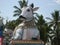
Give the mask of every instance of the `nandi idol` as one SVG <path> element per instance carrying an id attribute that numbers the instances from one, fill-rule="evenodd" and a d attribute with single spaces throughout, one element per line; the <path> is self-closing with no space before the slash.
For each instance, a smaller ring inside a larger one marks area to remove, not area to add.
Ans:
<path id="1" fill-rule="evenodd" d="M 36 39 L 40 39 L 39 31 L 38 30 L 35 24 L 33 13 L 35 11 L 39 8 L 37 7 L 34 8 L 34 5 L 32 4 L 29 6 L 25 6 L 22 8 L 22 12 L 19 18 L 21 18 L 19 19 L 24 21 L 18 25 L 15 29 L 13 33 L 13 35 L 12 39 L 16 40 L 20 40 L 18 39 L 23 40 L 29 40 Z"/>

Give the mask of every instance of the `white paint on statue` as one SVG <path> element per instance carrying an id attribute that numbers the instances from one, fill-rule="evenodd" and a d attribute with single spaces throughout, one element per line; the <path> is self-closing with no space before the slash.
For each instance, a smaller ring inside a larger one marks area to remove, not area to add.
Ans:
<path id="1" fill-rule="evenodd" d="M 33 4 L 31 5 L 26 7 L 26 6 L 22 8 L 22 12 L 20 16 L 20 19 L 24 21 L 16 27 L 13 33 L 13 37 L 11 38 L 16 39 L 29 40 L 31 40 L 33 38 L 38 38 L 39 37 L 40 38 L 39 32 L 35 24 L 34 17 L 33 16 L 33 12 L 37 10 L 39 8 L 37 7 L 33 8 Z"/>

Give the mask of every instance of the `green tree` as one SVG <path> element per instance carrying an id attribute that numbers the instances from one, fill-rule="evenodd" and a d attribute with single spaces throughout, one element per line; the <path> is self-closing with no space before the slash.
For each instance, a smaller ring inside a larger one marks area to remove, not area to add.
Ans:
<path id="1" fill-rule="evenodd" d="M 38 29 L 40 33 L 40 39 L 44 41 L 44 43 L 45 45 L 48 40 L 48 33 L 50 29 L 48 25 L 45 20 L 44 21 L 42 14 L 40 17 L 37 13 L 37 17 L 36 20 L 37 20 L 36 24 Z"/>
<path id="2" fill-rule="evenodd" d="M 5 26 L 6 28 L 14 30 L 17 25 L 22 22 L 21 20 L 17 19 L 18 20 L 14 20 L 7 22 L 6 22 Z"/>
<path id="3" fill-rule="evenodd" d="M 16 13 L 12 16 L 19 16 L 21 13 L 21 9 L 23 6 L 27 6 L 28 2 L 29 1 L 23 0 L 19 1 L 18 2 L 20 7 L 14 6 L 14 8 L 17 9 L 13 12 Z"/>
<path id="4" fill-rule="evenodd" d="M 60 21 L 59 16 L 60 18 L 59 14 L 59 11 L 54 11 L 56 12 L 52 13 L 52 19 L 50 18 L 46 18 L 52 20 L 50 22 L 50 26 L 54 27 L 53 28 L 53 31 L 52 29 L 50 34 L 54 34 L 50 36 L 51 41 L 51 45 L 60 45 L 59 40 L 60 40 L 59 36 L 60 38 L 59 32 L 60 34 L 60 28 L 59 30 L 60 24 L 59 19 Z"/>
<path id="5" fill-rule="evenodd" d="M 12 16 L 18 16 L 18 18 L 15 20 L 14 20 L 7 22 L 5 26 L 10 29 L 14 30 L 14 29 L 18 24 L 22 22 L 23 21 L 19 20 L 19 15 L 20 17 L 21 12 L 21 8 L 24 6 L 27 6 L 28 1 L 24 0 L 20 0 L 22 1 L 18 1 L 20 7 L 14 6 L 15 9 L 17 9 L 13 12 L 16 13 Z"/>

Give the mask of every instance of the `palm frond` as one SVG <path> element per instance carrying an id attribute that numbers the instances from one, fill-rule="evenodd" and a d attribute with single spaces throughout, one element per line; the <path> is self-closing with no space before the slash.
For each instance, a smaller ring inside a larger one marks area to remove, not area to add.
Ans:
<path id="1" fill-rule="evenodd" d="M 53 37 L 57 37 L 54 35 L 49 35 L 48 36 L 51 40 Z"/>
<path id="2" fill-rule="evenodd" d="M 56 34 L 56 32 L 52 31 L 50 32 L 48 33 L 50 34 Z"/>
<path id="3" fill-rule="evenodd" d="M 54 25 L 51 21 L 49 24 L 49 27 L 52 27 Z"/>
<path id="4" fill-rule="evenodd" d="M 22 1 L 18 1 L 20 8 L 22 7 L 21 4 L 22 6 Z"/>
<path id="5" fill-rule="evenodd" d="M 23 6 L 27 6 L 27 4 L 28 2 L 24 0 L 22 1 L 18 1 L 21 8 L 23 8 Z"/>
<path id="6" fill-rule="evenodd" d="M 22 10 L 16 6 L 13 7 L 19 10 Z"/>
<path id="7" fill-rule="evenodd" d="M 53 20 L 51 18 L 47 17 L 46 18 L 46 19 L 51 20 Z"/>
<path id="8" fill-rule="evenodd" d="M 12 16 L 19 16 L 21 14 L 15 14 Z"/>
<path id="9" fill-rule="evenodd" d="M 33 18 L 37 21 L 39 20 L 35 17 Z"/>
<path id="10" fill-rule="evenodd" d="M 21 10 L 15 10 L 14 13 L 18 13 L 16 12 L 21 13 Z"/>

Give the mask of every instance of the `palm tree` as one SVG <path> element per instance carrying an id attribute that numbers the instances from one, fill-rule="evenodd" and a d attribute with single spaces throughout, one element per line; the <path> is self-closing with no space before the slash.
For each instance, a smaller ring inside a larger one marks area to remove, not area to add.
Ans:
<path id="1" fill-rule="evenodd" d="M 22 1 L 18 1 L 20 7 L 14 6 L 14 8 L 17 9 L 13 12 L 16 13 L 12 16 L 20 16 L 21 12 L 21 8 L 24 6 L 27 6 L 28 1 L 24 0 L 20 0 Z M 18 24 L 22 22 L 21 19 L 20 21 L 18 17 L 16 20 L 13 20 L 5 23 L 7 24 L 5 26 L 10 29 L 14 30 L 14 29 Z"/>
<path id="2" fill-rule="evenodd" d="M 54 34 L 51 36 L 50 35 L 51 42 L 54 41 L 53 44 L 55 41 L 55 44 L 53 45 L 57 44 L 56 45 L 60 44 L 58 43 L 59 41 L 59 33 L 60 29 L 59 31 L 60 24 L 59 26 L 60 22 L 58 21 L 60 21 L 59 16 L 60 18 L 59 13 L 59 11 L 54 11 L 56 12 L 52 13 L 52 19 L 50 18 L 46 18 L 52 20 L 50 22 L 50 26 L 53 26 L 53 31 L 52 29 L 50 34 Z"/>
<path id="3" fill-rule="evenodd" d="M 16 13 L 12 16 L 19 16 L 21 13 L 21 9 L 23 6 L 27 6 L 28 2 L 29 1 L 23 0 L 19 1 L 18 2 L 20 7 L 14 6 L 14 8 L 17 9 L 13 12 Z"/>
<path id="4" fill-rule="evenodd" d="M 37 20 L 36 24 L 38 29 L 40 33 L 40 39 L 44 41 L 44 43 L 45 45 L 48 40 L 48 33 L 50 29 L 48 25 L 45 20 L 44 21 L 42 14 L 40 17 L 37 13 L 37 17 L 36 20 Z"/>

